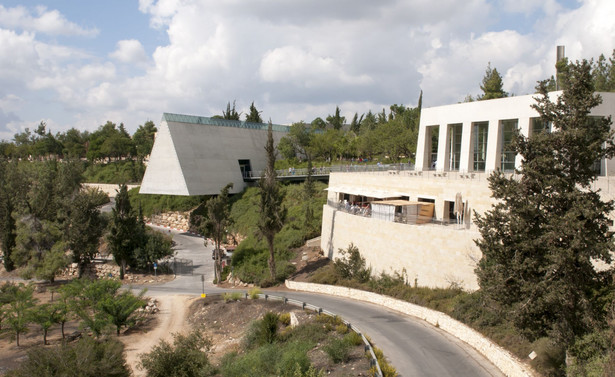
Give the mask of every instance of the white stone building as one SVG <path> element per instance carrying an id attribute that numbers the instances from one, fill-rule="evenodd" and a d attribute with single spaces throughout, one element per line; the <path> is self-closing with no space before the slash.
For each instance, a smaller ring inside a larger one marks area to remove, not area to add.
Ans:
<path id="1" fill-rule="evenodd" d="M 267 124 L 245 122 L 187 115 L 164 113 L 157 133 L 148 164 L 140 189 L 140 194 L 197 195 L 217 195 L 226 184 L 233 183 L 232 193 L 242 192 L 246 185 L 246 181 L 259 174 L 266 166 L 267 157 L 264 149 L 267 138 Z M 274 144 L 278 142 L 289 130 L 289 126 L 272 125 Z"/>
<path id="2" fill-rule="evenodd" d="M 472 291 L 478 287 L 474 270 L 481 255 L 473 240 L 480 236 L 473 222 L 473 212 L 482 213 L 490 209 L 493 201 L 486 179 L 493 170 L 511 171 L 521 163 L 520 157 L 509 151 L 511 131 L 516 127 L 526 136 L 551 125 L 541 124 L 538 113 L 530 106 L 536 102 L 533 95 L 522 96 L 428 108 L 422 110 L 417 147 L 415 169 L 410 171 L 397 170 L 360 173 L 331 173 L 328 191 L 328 203 L 324 206 L 323 215 L 321 247 L 330 258 L 338 257 L 338 249 L 346 249 L 350 243 L 356 245 L 374 272 L 403 273 L 410 284 L 433 287 L 446 287 L 454 283 Z M 596 162 L 601 175 L 594 184 L 606 199 L 615 199 L 615 178 L 611 178 L 615 165 L 613 160 Z M 592 111 L 592 116 L 615 116 L 615 93 L 600 93 L 604 102 Z M 365 203 L 371 203 L 371 212 Z"/>

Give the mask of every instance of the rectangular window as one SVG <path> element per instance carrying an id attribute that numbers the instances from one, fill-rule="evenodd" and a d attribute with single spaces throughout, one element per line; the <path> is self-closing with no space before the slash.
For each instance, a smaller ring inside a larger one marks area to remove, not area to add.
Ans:
<path id="1" fill-rule="evenodd" d="M 449 170 L 454 171 L 459 170 L 460 162 L 461 149 L 462 137 L 462 124 L 450 124 L 449 127 L 449 135 L 450 139 L 449 150 Z"/>
<path id="2" fill-rule="evenodd" d="M 487 149 L 488 129 L 489 122 L 477 122 L 473 124 L 472 140 L 473 150 L 473 171 L 485 171 Z"/>
<path id="3" fill-rule="evenodd" d="M 516 154 L 511 147 L 513 136 L 518 126 L 518 122 L 517 118 L 512 120 L 505 120 L 501 121 L 501 138 L 502 136 L 501 145 L 501 165 L 500 167 L 502 171 L 513 171 L 515 167 L 515 160 Z"/>
<path id="4" fill-rule="evenodd" d="M 547 132 L 547 133 L 551 132 L 551 122 L 544 121 L 543 119 L 539 118 L 531 118 L 531 131 L 530 135 L 533 135 L 542 132 Z"/>

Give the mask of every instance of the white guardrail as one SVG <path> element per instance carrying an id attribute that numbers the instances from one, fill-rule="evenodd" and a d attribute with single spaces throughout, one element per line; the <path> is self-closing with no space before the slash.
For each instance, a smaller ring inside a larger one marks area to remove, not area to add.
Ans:
<path id="1" fill-rule="evenodd" d="M 471 346 L 483 355 L 505 375 L 511 377 L 530 377 L 539 376 L 532 369 L 510 353 L 475 330 L 443 313 L 390 297 L 370 292 L 345 287 L 292 281 L 286 280 L 285 286 L 290 289 L 342 297 L 373 303 L 426 321 Z"/>

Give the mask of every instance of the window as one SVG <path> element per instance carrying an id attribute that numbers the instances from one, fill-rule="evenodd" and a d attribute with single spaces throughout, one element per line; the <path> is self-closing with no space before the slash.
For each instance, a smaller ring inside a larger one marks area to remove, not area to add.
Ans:
<path id="1" fill-rule="evenodd" d="M 540 118 L 531 118 L 531 134 L 529 135 L 534 135 L 543 132 L 547 132 L 547 133 L 551 132 L 551 122 L 549 122 L 545 121 Z"/>
<path id="2" fill-rule="evenodd" d="M 245 180 L 251 178 L 252 178 L 252 173 L 250 160 L 248 159 L 240 159 L 238 161 L 242 175 L 243 179 Z"/>
<path id="3" fill-rule="evenodd" d="M 501 165 L 500 167 L 502 171 L 513 171 L 515 167 L 515 161 L 516 153 L 513 151 L 511 146 L 514 133 L 518 126 L 518 120 L 514 119 L 515 120 L 505 120 L 501 121 Z"/>
<path id="4" fill-rule="evenodd" d="M 488 127 L 488 122 L 478 122 L 473 124 L 472 140 L 473 150 L 473 171 L 484 171 L 485 169 L 487 149 Z"/>
<path id="5" fill-rule="evenodd" d="M 462 124 L 450 124 L 449 127 L 449 133 L 450 141 L 449 148 L 450 146 L 449 157 L 449 170 L 459 170 L 460 162 L 462 135 Z"/>

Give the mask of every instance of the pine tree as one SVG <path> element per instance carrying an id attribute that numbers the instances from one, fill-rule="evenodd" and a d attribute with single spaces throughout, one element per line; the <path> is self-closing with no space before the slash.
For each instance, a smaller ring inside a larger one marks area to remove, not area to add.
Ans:
<path id="1" fill-rule="evenodd" d="M 221 283 L 222 270 L 221 263 L 221 243 L 226 235 L 226 231 L 232 223 L 232 219 L 230 215 L 229 200 L 229 192 L 232 188 L 234 184 L 230 183 L 223 188 L 218 196 L 211 198 L 206 202 L 207 216 L 208 216 L 207 221 L 203 230 L 204 234 L 213 236 L 215 244 L 215 276 L 217 284 Z"/>
<path id="2" fill-rule="evenodd" d="M 604 295 L 612 288 L 610 272 L 597 272 L 592 261 L 611 262 L 611 254 L 615 249 L 607 215 L 615 208 L 613 201 L 602 201 L 598 192 L 591 188 L 591 183 L 597 178 L 594 162 L 613 157 L 615 150 L 610 119 L 589 117 L 590 110 L 601 102 L 601 98 L 593 93 L 590 65 L 587 61 L 568 65 L 563 94 L 553 103 L 548 96 L 547 81 L 541 82 L 537 88 L 540 94 L 534 107 L 543 121 L 553 123 L 553 132 L 543 132 L 527 137 L 517 134 L 513 143 L 514 150 L 523 157 L 522 164 L 513 178 L 496 171 L 488 180 L 496 204 L 483 215 L 475 215 L 481 238 L 476 242 L 483 254 L 476 271 L 480 287 L 491 307 L 500 315 L 511 319 L 517 328 L 531 340 L 546 336 L 552 337 L 567 347 L 598 324 L 605 323 Z"/>
<path id="3" fill-rule="evenodd" d="M 476 100 L 485 100 L 499 98 L 508 97 L 508 93 L 503 90 L 503 85 L 502 78 L 496 68 L 492 68 L 489 62 L 486 70 L 485 75 L 480 86 L 484 93 L 482 96 L 478 96 Z"/>
<path id="4" fill-rule="evenodd" d="M 123 279 L 126 272 L 126 267 L 129 263 L 134 251 L 138 246 L 135 242 L 135 234 L 137 234 L 138 226 L 137 216 L 132 209 L 130 202 L 126 185 L 122 184 L 116 196 L 116 204 L 112 211 L 112 217 L 108 239 L 110 248 L 115 261 L 120 267 L 120 279 Z"/>
<path id="5" fill-rule="evenodd" d="M 283 197 L 280 191 L 279 183 L 276 180 L 275 161 L 276 160 L 271 121 L 269 122 L 267 142 L 265 148 L 267 155 L 267 165 L 263 175 L 259 181 L 260 195 L 260 217 L 258 225 L 258 232 L 259 236 L 265 238 L 269 251 L 269 259 L 268 263 L 272 282 L 274 282 L 276 274 L 274 240 L 275 236 L 282 228 L 286 215 L 286 210 L 282 205 Z"/>
<path id="6" fill-rule="evenodd" d="M 250 113 L 246 115 L 246 122 L 260 123 L 264 123 L 260 115 L 261 112 L 257 110 L 254 104 L 254 102 L 253 101 L 250 107 Z"/>

